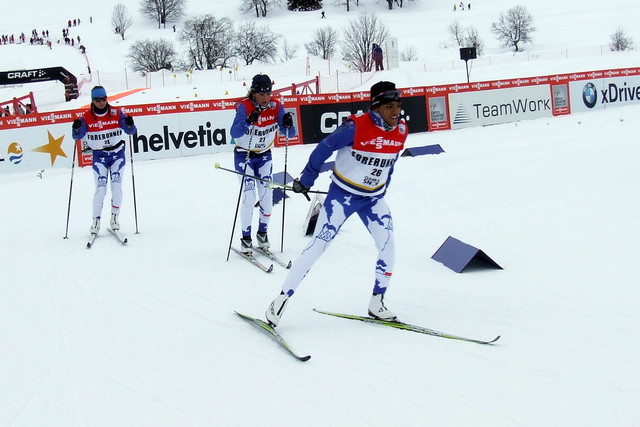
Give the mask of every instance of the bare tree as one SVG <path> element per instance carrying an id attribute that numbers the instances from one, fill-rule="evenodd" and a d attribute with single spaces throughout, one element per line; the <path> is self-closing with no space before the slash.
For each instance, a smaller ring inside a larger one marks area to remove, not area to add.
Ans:
<path id="1" fill-rule="evenodd" d="M 293 58 L 298 50 L 299 46 L 298 44 L 290 44 L 287 39 L 283 39 L 282 47 L 282 51 L 281 62 L 285 62 Z"/>
<path id="2" fill-rule="evenodd" d="M 241 0 L 241 10 L 245 13 L 247 13 L 255 11 L 257 17 L 266 17 L 268 10 L 269 6 L 276 5 L 282 2 L 279 0 Z"/>
<path id="3" fill-rule="evenodd" d="M 234 56 L 234 48 L 233 43 L 235 34 L 231 20 L 227 18 L 216 19 L 213 15 L 208 14 L 194 17 L 186 20 L 179 35 L 179 40 L 185 43 L 187 48 L 188 61 L 191 67 L 199 70 L 208 69 L 213 69 L 217 66 L 226 67 L 229 59 Z"/>
<path id="4" fill-rule="evenodd" d="M 414 47 L 413 46 L 409 46 L 403 50 L 400 54 L 400 60 L 408 62 L 413 61 L 417 61 L 418 59 L 418 55 Z"/>
<path id="5" fill-rule="evenodd" d="M 170 70 L 174 68 L 173 65 L 176 60 L 176 52 L 171 42 L 163 39 L 156 40 L 146 40 L 136 41 L 130 48 L 127 57 L 128 58 L 133 70 L 143 73 L 158 71 L 164 69 Z"/>
<path id="6" fill-rule="evenodd" d="M 342 45 L 342 56 L 345 61 L 356 70 L 361 72 L 370 71 L 373 67 L 372 48 L 374 43 L 382 46 L 388 35 L 388 31 L 385 25 L 379 21 L 375 15 L 366 12 L 358 16 L 355 20 L 349 21 L 344 34 Z"/>
<path id="7" fill-rule="evenodd" d="M 114 27 L 123 40 L 125 39 L 125 34 L 127 29 L 130 28 L 133 23 L 133 21 L 125 5 L 123 4 L 117 4 L 114 8 L 112 14 L 112 18 L 111 22 Z"/>
<path id="8" fill-rule="evenodd" d="M 482 55 L 484 51 L 484 42 L 480 39 L 478 31 L 475 27 L 467 27 L 465 31 L 466 32 L 465 43 L 467 47 L 475 47 L 477 55 Z"/>
<path id="9" fill-rule="evenodd" d="M 351 2 L 354 0 L 334 0 L 333 4 L 336 6 L 342 6 L 342 5 L 346 6 L 346 11 L 349 12 L 350 10 Z M 359 0 L 355 0 L 355 5 L 358 6 L 359 6 Z"/>
<path id="10" fill-rule="evenodd" d="M 610 42 L 609 46 L 611 51 L 624 51 L 633 48 L 633 39 L 628 35 L 623 27 L 618 27 L 614 33 L 610 37 Z"/>
<path id="11" fill-rule="evenodd" d="M 458 21 L 455 21 L 446 28 L 448 32 L 454 40 L 457 46 L 462 47 L 464 43 L 463 27 L 462 27 Z"/>
<path id="12" fill-rule="evenodd" d="M 274 61 L 278 50 L 277 43 L 280 36 L 272 32 L 267 25 L 259 27 L 252 21 L 248 21 L 240 26 L 236 34 L 235 43 L 234 42 L 236 56 L 244 60 L 246 65 L 250 65 L 255 61 L 271 62 Z"/>
<path id="13" fill-rule="evenodd" d="M 179 18 L 183 15 L 186 4 L 186 0 L 142 0 L 141 5 L 141 13 L 146 16 L 158 22 L 158 27 L 159 29 L 163 24 L 166 29 L 166 22 L 169 20 L 175 20 Z"/>
<path id="14" fill-rule="evenodd" d="M 310 55 L 321 55 L 323 59 L 327 59 L 334 54 L 339 40 L 339 33 L 331 27 L 317 28 L 310 43 L 305 43 L 305 47 Z"/>
<path id="15" fill-rule="evenodd" d="M 498 40 L 502 42 L 504 46 L 513 46 L 518 53 L 519 49 L 519 43 L 531 42 L 533 33 L 536 30 L 533 26 L 533 18 L 524 6 L 519 5 L 510 9 L 505 13 L 501 13 L 498 21 L 491 24 L 491 30 L 496 36 Z"/>
<path id="16" fill-rule="evenodd" d="M 398 7 L 402 8 L 403 6 L 403 0 L 386 0 L 386 1 L 388 5 L 388 9 L 391 10 L 393 9 L 393 3 L 395 3 Z"/>

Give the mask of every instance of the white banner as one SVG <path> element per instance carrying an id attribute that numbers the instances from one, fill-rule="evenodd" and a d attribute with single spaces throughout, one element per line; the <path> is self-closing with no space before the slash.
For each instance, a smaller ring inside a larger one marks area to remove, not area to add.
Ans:
<path id="1" fill-rule="evenodd" d="M 143 160 L 175 157 L 213 153 L 232 150 L 231 139 L 229 132 L 235 113 L 233 109 L 223 111 L 212 111 L 171 114 L 160 114 L 156 116 L 144 116 L 136 117 L 136 125 L 139 133 L 133 136 L 133 150 L 135 159 Z"/>
<path id="2" fill-rule="evenodd" d="M 623 76 L 620 77 L 574 81 L 570 82 L 571 112 L 581 112 L 640 103 L 640 76 Z"/>
<path id="3" fill-rule="evenodd" d="M 489 125 L 552 116 L 551 95 L 548 85 L 537 85 L 512 88 L 453 93 L 449 93 L 450 117 L 452 129 L 456 129 L 468 127 Z"/>

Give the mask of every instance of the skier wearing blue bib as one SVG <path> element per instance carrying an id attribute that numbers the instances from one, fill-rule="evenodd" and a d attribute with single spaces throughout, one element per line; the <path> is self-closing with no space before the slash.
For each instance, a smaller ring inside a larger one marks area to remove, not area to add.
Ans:
<path id="1" fill-rule="evenodd" d="M 384 303 L 384 296 L 390 281 L 395 261 L 395 253 L 392 216 L 384 198 L 394 166 L 408 134 L 408 127 L 400 117 L 401 109 L 401 93 L 392 82 L 382 81 L 371 86 L 371 109 L 368 113 L 350 116 L 338 129 L 318 143 L 311 155 L 299 179 L 293 181 L 294 192 L 306 194 L 315 182 L 325 161 L 336 151 L 336 156 L 331 185 L 318 218 L 315 236 L 294 262 L 289 273 L 282 286 L 282 291 L 269 306 L 265 314 L 268 322 L 273 326 L 277 326 L 288 301 L 313 265 L 329 246 L 346 220 L 354 213 L 358 215 L 372 236 L 378 250 L 373 291 L 368 310 L 371 316 L 386 320 L 396 320 L 396 315 L 387 309 Z"/>

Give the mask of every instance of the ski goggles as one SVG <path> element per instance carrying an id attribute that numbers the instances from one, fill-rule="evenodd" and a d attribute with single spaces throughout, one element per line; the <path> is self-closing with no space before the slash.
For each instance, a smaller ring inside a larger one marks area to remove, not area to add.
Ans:
<path id="1" fill-rule="evenodd" d="M 397 90 L 390 90 L 381 93 L 375 96 L 371 101 L 371 106 L 376 107 L 381 105 L 387 103 L 395 101 L 400 102 L 401 98 L 401 91 Z"/>

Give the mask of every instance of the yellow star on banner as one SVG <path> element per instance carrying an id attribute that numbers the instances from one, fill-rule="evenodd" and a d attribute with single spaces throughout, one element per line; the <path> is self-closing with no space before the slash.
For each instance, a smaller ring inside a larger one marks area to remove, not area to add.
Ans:
<path id="1" fill-rule="evenodd" d="M 49 153 L 51 158 L 51 165 L 53 166 L 57 156 L 67 157 L 61 146 L 64 138 L 64 135 L 57 139 L 53 137 L 51 133 L 47 130 L 49 142 L 45 145 L 43 145 L 32 150 L 36 152 Z"/>

